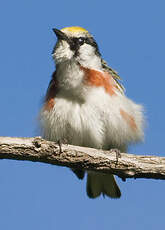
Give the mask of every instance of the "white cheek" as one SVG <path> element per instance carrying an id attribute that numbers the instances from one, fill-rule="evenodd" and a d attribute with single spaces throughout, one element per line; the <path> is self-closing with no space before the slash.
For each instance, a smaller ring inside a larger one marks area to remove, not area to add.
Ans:
<path id="1" fill-rule="evenodd" d="M 92 46 L 87 44 L 83 44 L 85 45 L 80 46 L 79 51 L 79 56 L 77 58 L 80 63 L 81 64 L 85 67 L 98 69 L 99 71 L 101 68 L 101 59 L 100 57 L 96 55 L 95 50 L 96 49 Z"/>
<path id="2" fill-rule="evenodd" d="M 70 47 L 69 44 L 65 41 L 60 41 L 60 43 L 58 43 L 55 49 L 55 51 L 53 55 L 54 60 L 55 58 L 56 63 L 59 63 L 72 58 L 74 54 L 74 53 L 71 49 L 70 51 Z"/>
<path id="3" fill-rule="evenodd" d="M 89 59 L 95 55 L 95 51 L 94 47 L 90 46 L 92 45 L 85 44 L 81 46 L 80 46 L 79 50 L 80 58 L 85 60 L 88 59 Z"/>

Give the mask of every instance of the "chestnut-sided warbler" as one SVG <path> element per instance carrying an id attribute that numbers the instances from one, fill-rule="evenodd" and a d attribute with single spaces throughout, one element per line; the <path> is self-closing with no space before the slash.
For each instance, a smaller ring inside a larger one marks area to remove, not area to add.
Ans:
<path id="1" fill-rule="evenodd" d="M 142 106 L 136 104 L 125 96 L 123 86 L 117 81 L 121 78 L 112 68 L 108 66 L 101 56 L 96 42 L 91 34 L 83 28 L 79 27 L 68 27 L 60 30 L 53 29 L 58 39 L 53 51 L 53 55 L 56 65 L 56 69 L 53 74 L 46 94 L 43 106 L 40 113 L 40 120 L 42 135 L 45 139 L 52 141 L 61 141 L 65 140 L 69 144 L 100 149 L 108 150 L 116 148 L 123 152 L 125 152 L 129 144 L 139 141 L 143 139 L 143 117 Z M 121 193 L 113 175 L 93 172 L 87 172 L 87 193 L 90 198 L 98 197 L 101 194 L 114 198 L 119 198 Z M 84 170 L 73 170 L 81 180 L 84 176 Z"/>

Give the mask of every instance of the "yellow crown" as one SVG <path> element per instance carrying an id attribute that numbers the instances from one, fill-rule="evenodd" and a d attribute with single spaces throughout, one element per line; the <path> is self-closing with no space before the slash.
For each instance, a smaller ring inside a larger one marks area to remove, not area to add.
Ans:
<path id="1" fill-rule="evenodd" d="M 83 32 L 87 33 L 89 32 L 85 29 L 81 27 L 75 26 L 71 27 L 66 27 L 60 30 L 63 32 L 66 32 L 64 31 L 69 32 L 73 32 L 74 33 L 79 32 Z"/>

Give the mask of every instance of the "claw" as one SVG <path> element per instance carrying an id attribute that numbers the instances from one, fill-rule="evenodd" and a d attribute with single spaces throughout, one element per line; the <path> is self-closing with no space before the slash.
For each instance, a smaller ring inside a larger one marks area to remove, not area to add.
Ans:
<path id="1" fill-rule="evenodd" d="M 57 142 L 59 146 L 59 152 L 61 155 L 62 151 L 62 144 L 61 140 L 58 140 Z"/>
<path id="2" fill-rule="evenodd" d="M 121 151 L 119 149 L 113 148 L 115 149 L 111 149 L 110 152 L 110 153 L 114 153 L 115 151 L 116 157 L 116 164 L 115 165 L 119 164 L 118 163 L 118 159 L 121 158 Z"/>
<path id="3" fill-rule="evenodd" d="M 62 144 L 64 144 L 68 145 L 68 143 L 67 139 L 63 138 L 64 139 L 59 139 L 57 142 L 59 146 L 59 153 L 60 153 L 64 152 L 62 150 Z"/>

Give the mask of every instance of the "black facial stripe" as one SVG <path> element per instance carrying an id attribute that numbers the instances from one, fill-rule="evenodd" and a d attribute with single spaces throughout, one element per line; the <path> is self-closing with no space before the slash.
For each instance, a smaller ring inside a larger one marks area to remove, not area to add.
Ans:
<path id="1" fill-rule="evenodd" d="M 78 51 L 79 47 L 85 43 L 90 45 L 94 47 L 96 51 L 96 54 L 100 56 L 101 56 L 99 50 L 99 49 L 96 42 L 93 37 L 85 37 L 87 38 L 83 37 L 79 37 L 77 38 L 73 37 L 69 39 L 71 40 L 70 46 L 72 50 Z"/>
<path id="2" fill-rule="evenodd" d="M 90 45 L 94 47 L 95 49 L 95 51 L 96 55 L 101 56 L 100 51 L 99 53 L 99 49 L 96 42 L 93 37 L 76 37 L 78 38 L 73 37 L 69 37 L 63 36 L 62 38 L 61 32 L 59 36 L 58 34 L 59 37 L 61 34 L 61 38 L 60 36 L 59 39 L 64 40 L 66 40 L 70 46 L 71 50 L 75 51 L 75 56 L 79 55 L 78 54 L 78 53 L 80 46 L 84 44 L 85 43 Z M 52 55 L 53 54 L 54 54 L 56 48 L 56 44 L 53 49 Z"/>
<path id="3" fill-rule="evenodd" d="M 72 41 L 78 45 L 79 45 L 79 46 L 84 44 L 85 40 L 85 38 L 83 37 L 74 38 L 76 37 L 70 39 L 72 40 Z"/>
<path id="4" fill-rule="evenodd" d="M 86 43 L 92 46 L 96 49 L 96 54 L 100 55 L 99 49 L 97 44 L 93 37 L 90 37 L 86 38 L 85 44 Z"/>
<path id="5" fill-rule="evenodd" d="M 86 38 L 85 42 L 88 44 L 92 45 L 93 47 L 97 48 L 97 46 L 96 41 L 91 37 L 87 37 L 89 38 Z"/>
<path id="6" fill-rule="evenodd" d="M 53 48 L 52 54 L 56 53 L 55 52 L 56 46 L 56 44 Z"/>

